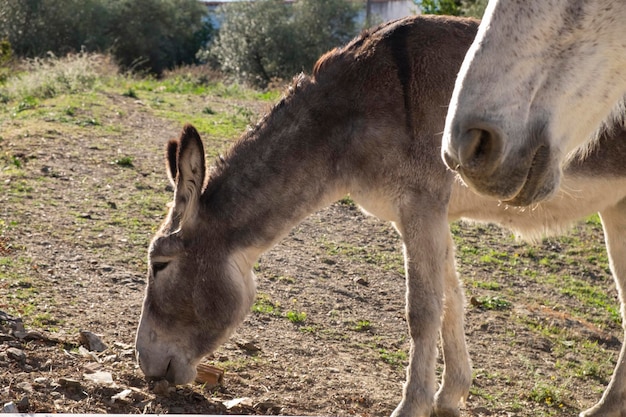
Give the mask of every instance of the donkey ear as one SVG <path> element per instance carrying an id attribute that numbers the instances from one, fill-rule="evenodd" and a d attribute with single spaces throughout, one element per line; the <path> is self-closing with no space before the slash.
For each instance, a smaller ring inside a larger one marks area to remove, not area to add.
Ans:
<path id="1" fill-rule="evenodd" d="M 172 167 L 175 163 L 176 170 L 175 183 L 174 213 L 175 217 L 179 222 L 179 228 L 185 228 L 192 225 L 198 210 L 199 204 L 199 200 L 204 184 L 205 174 L 205 157 L 203 144 L 197 131 L 193 126 L 186 124 L 176 147 L 176 157 L 173 165 L 169 154 L 172 147 L 168 147 L 168 158 L 171 172 L 173 172 Z"/>
<path id="2" fill-rule="evenodd" d="M 176 185 L 177 167 L 177 154 L 179 142 L 175 139 L 171 139 L 167 144 L 166 149 L 166 169 L 168 178 L 173 187 Z"/>

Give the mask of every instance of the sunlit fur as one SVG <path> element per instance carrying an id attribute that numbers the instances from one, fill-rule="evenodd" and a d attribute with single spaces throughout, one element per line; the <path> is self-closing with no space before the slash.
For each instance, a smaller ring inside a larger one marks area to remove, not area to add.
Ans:
<path id="1" fill-rule="evenodd" d="M 491 0 L 478 34 L 461 67 L 449 109 L 443 141 L 443 155 L 450 168 L 458 170 L 468 185 L 479 192 L 524 206 L 549 197 L 558 188 L 562 167 L 577 150 L 593 141 L 608 128 L 622 127 L 624 123 L 626 86 L 626 5 L 623 0 Z M 493 141 L 484 140 L 480 147 L 476 147 L 476 129 L 494 133 Z M 533 168 L 538 150 L 546 155 L 544 166 Z"/>
<path id="2" fill-rule="evenodd" d="M 365 211 L 393 223 L 404 241 L 407 299 L 406 313 L 411 345 L 403 398 L 392 415 L 405 417 L 458 416 L 460 403 L 468 396 L 472 376 L 463 330 L 464 297 L 455 272 L 454 247 L 447 222 L 460 218 L 497 222 L 530 238 L 561 230 L 578 218 L 599 210 L 605 227 L 611 263 L 620 292 L 626 276 L 626 264 L 624 200 L 626 196 L 626 133 L 619 131 L 586 157 L 566 168 L 564 186 L 551 201 L 523 210 L 471 193 L 440 160 L 440 137 L 456 74 L 478 26 L 474 21 L 454 18 L 416 17 L 384 25 L 321 57 L 311 76 L 299 75 L 284 98 L 220 160 L 207 171 L 202 141 L 194 128 L 186 125 L 179 139 L 168 144 L 167 173 L 176 188 L 169 214 L 150 244 L 148 283 L 136 341 L 139 363 L 147 377 L 166 378 L 174 383 L 185 383 L 194 379 L 196 363 L 226 340 L 250 310 L 255 292 L 253 266 L 260 254 L 269 249 L 305 217 L 349 193 Z M 435 368 L 439 333 L 445 365 L 439 390 L 435 393 Z"/>

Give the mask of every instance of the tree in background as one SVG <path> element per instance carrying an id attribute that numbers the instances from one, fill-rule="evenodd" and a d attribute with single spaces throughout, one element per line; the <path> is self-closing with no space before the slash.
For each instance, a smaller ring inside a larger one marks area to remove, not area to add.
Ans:
<path id="1" fill-rule="evenodd" d="M 105 47 L 107 43 L 104 34 L 109 15 L 102 0 L 0 0 L 0 37 L 8 40 L 17 56 L 26 57 L 38 57 L 43 56 L 50 52 L 57 55 L 79 51 L 83 48 L 90 50 L 96 50 Z"/>
<path id="2" fill-rule="evenodd" d="M 488 0 L 422 0 L 419 2 L 422 12 L 426 14 L 453 15 L 462 16 L 470 16 L 480 18 L 484 13 Z"/>
<path id="3" fill-rule="evenodd" d="M 347 0 L 300 0 L 292 4 L 286 4 L 281 0 L 262 0 L 254 2 L 238 2 L 221 7 L 219 18 L 221 22 L 219 33 L 213 45 L 199 54 L 203 59 L 216 63 L 224 71 L 263 87 L 275 79 L 287 79 L 304 70 L 309 70 L 321 54 L 334 47 L 342 44 L 356 35 L 359 29 L 355 22 L 360 5 Z"/>
<path id="4" fill-rule="evenodd" d="M 305 55 L 309 62 L 306 66 L 310 67 L 320 56 L 334 46 L 343 45 L 354 37 L 362 29 L 356 25 L 356 17 L 360 8 L 353 3 L 343 0 L 328 0 L 318 1 L 306 0 L 294 3 L 294 21 L 297 26 L 297 34 L 302 38 L 300 47 L 305 51 Z"/>
<path id="5" fill-rule="evenodd" d="M 7 39 L 18 57 L 41 57 L 47 54 L 64 55 L 70 52 L 89 51 L 111 51 L 122 68 L 147 70 L 159 74 L 165 69 L 194 62 L 196 53 L 208 40 L 212 34 L 209 22 L 206 18 L 207 10 L 198 0 L 0 0 L 0 39 Z"/>
<path id="6" fill-rule="evenodd" d="M 194 63 L 197 51 L 208 41 L 212 34 L 212 29 L 209 22 L 205 17 L 207 10 L 198 0 L 109 0 L 113 18 L 109 26 L 108 33 L 112 42 L 111 49 L 119 64 L 124 68 L 147 70 L 159 74 L 164 70 L 180 65 Z"/>

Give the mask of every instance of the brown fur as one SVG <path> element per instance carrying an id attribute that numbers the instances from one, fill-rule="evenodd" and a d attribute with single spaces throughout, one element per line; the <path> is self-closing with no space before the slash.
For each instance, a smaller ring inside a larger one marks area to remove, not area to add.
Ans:
<path id="1" fill-rule="evenodd" d="M 496 201 L 470 194 L 440 160 L 440 136 L 456 73 L 478 26 L 475 21 L 446 17 L 413 17 L 384 25 L 325 55 L 317 62 L 312 76 L 299 75 L 287 96 L 232 148 L 212 170 L 208 182 L 201 167 L 204 154 L 198 133 L 187 125 L 177 143 L 168 146 L 168 169 L 175 186 L 174 206 L 151 243 L 149 280 L 137 337 L 138 360 L 148 377 L 165 377 L 176 384 L 193 380 L 195 364 L 234 332 L 253 303 L 255 287 L 252 266 L 259 255 L 273 245 L 306 216 L 349 193 L 366 211 L 392 222 L 404 239 L 407 277 L 407 318 L 412 344 L 403 398 L 393 416 L 429 416 L 432 410 L 441 417 L 459 414 L 459 403 L 468 395 L 471 373 L 463 332 L 463 294 L 455 273 L 454 249 L 447 221 L 460 217 L 497 220 L 522 232 L 550 229 L 548 219 L 558 219 L 563 224 L 592 211 L 616 207 L 616 202 L 592 198 L 570 210 L 563 202 L 576 202 L 575 192 L 569 191 L 551 206 L 525 213 L 507 210 Z M 441 330 L 445 367 L 440 390 L 434 393 L 437 336 Z M 589 187 L 586 178 L 578 179 L 575 170 L 571 171 L 572 186 Z"/>

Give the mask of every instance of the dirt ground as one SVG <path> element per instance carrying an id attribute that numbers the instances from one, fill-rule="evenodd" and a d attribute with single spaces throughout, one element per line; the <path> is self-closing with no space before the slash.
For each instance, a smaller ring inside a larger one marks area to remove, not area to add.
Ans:
<path id="1" fill-rule="evenodd" d="M 0 181 L 0 406 L 12 402 L 19 412 L 82 413 L 170 413 L 388 416 L 400 400 L 407 360 L 408 338 L 404 312 L 404 278 L 402 274 L 401 241 L 390 226 L 363 214 L 349 202 L 338 203 L 311 216 L 257 263 L 259 301 L 237 334 L 206 361 L 226 370 L 223 384 L 214 388 L 196 384 L 157 390 L 145 380 L 134 359 L 133 343 L 145 284 L 147 242 L 163 217 L 171 192 L 163 166 L 162 151 L 165 140 L 178 134 L 181 124 L 156 117 L 138 100 L 120 95 L 109 97 L 118 110 L 100 115 L 98 125 L 67 126 L 45 118 L 35 125 L 16 119 L 6 121 L 0 147 L 5 162 Z M 615 289 L 605 262 L 593 262 L 604 254 L 601 226 L 582 223 L 566 240 L 550 239 L 531 247 L 514 240 L 509 233 L 491 226 L 456 225 L 455 234 L 465 249 L 459 251 L 459 268 L 467 290 L 467 337 L 475 371 L 471 396 L 462 411 L 462 416 L 524 416 L 573 415 L 597 402 L 608 381 L 620 348 L 621 327 L 606 311 L 617 307 Z M 541 279 L 552 274 L 586 279 L 608 297 L 610 307 L 589 305 Z M 107 348 L 99 353 L 79 339 L 81 330 L 96 333 Z"/>

